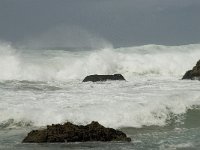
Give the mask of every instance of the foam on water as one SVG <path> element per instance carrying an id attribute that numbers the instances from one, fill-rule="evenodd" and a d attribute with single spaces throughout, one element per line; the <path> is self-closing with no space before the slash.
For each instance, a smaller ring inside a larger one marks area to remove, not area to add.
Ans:
<path id="1" fill-rule="evenodd" d="M 200 86 L 198 81 L 183 81 L 179 80 L 186 70 L 190 69 L 200 57 L 199 45 L 173 46 L 167 46 L 151 45 L 136 47 L 113 49 L 108 49 L 89 51 L 78 51 L 74 52 L 61 50 L 43 50 L 39 51 L 17 50 L 6 44 L 0 44 L 0 68 L 1 72 L 0 77 L 0 127 L 5 128 L 15 126 L 42 126 L 53 123 L 61 123 L 66 121 L 70 121 L 81 124 L 85 124 L 91 121 L 96 120 L 106 126 L 118 128 L 121 127 L 137 127 L 154 125 L 165 126 L 172 116 L 178 116 L 187 112 L 188 109 L 199 104 L 200 94 L 199 95 Z M 82 83 L 80 82 L 86 75 L 93 74 L 113 74 L 116 73 L 122 73 L 129 82 Z"/>
<path id="2" fill-rule="evenodd" d="M 186 70 L 190 69 L 196 62 L 200 57 L 200 45 L 172 46 L 146 45 L 146 46 L 112 49 L 111 48 L 107 49 L 90 51 L 83 51 L 75 52 L 65 51 L 51 50 L 31 51 L 26 50 L 24 51 L 20 50 L 16 50 L 9 45 L 4 44 L 0 44 L 0 70 L 1 68 L 0 80 L 16 80 L 47 81 L 52 80 L 65 81 L 71 79 L 80 79 L 84 78 L 87 74 L 110 74 L 119 73 L 123 74 L 126 78 L 130 79 L 138 75 L 147 75 L 170 76 L 180 76 L 184 74 Z"/>
<path id="3" fill-rule="evenodd" d="M 155 125 L 163 126 L 167 124 L 167 120 L 170 120 L 171 114 L 175 115 L 180 115 L 186 113 L 187 109 L 191 108 L 195 105 L 199 105 L 200 94 L 198 92 L 200 88 L 199 84 L 196 82 L 189 83 L 185 81 L 171 81 L 167 80 L 163 81 L 155 80 L 143 79 L 143 84 L 141 81 L 125 82 L 118 82 L 96 83 L 98 84 L 88 83 L 68 82 L 64 84 L 59 83 L 36 84 L 40 90 L 31 89 L 17 89 L 26 83 L 14 85 L 9 89 L 4 89 L 1 95 L 0 108 L 1 112 L 0 117 L 1 126 L 7 127 L 14 126 L 22 126 L 26 125 L 43 126 L 54 123 L 61 123 L 67 121 L 69 121 L 80 124 L 86 124 L 94 120 L 96 120 L 105 125 L 111 127 L 119 128 L 120 127 L 137 127 Z M 52 86 L 52 84 L 56 87 L 60 84 L 60 90 L 53 90 L 45 86 Z"/>

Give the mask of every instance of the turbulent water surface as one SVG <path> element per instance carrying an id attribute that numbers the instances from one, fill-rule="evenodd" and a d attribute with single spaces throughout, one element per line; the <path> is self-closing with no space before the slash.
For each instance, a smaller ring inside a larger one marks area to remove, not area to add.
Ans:
<path id="1" fill-rule="evenodd" d="M 192 68 L 200 57 L 200 45 L 171 46 L 151 45 L 115 49 L 113 48 L 97 50 L 42 50 L 25 50 L 15 49 L 10 46 L 5 44 L 0 44 L 0 111 L 0 149 L 20 149 L 24 150 L 31 149 L 107 149 L 130 149 L 143 150 L 150 149 L 154 150 L 161 149 L 159 150 L 167 149 L 192 150 L 200 148 L 200 111 L 199 107 L 200 103 L 200 81 L 180 80 L 185 71 Z M 111 127 L 116 129 L 120 129 L 133 139 L 131 143 L 123 143 L 119 142 L 103 143 L 99 142 L 56 144 L 21 144 L 21 142 L 30 130 L 46 126 L 48 124 L 62 123 L 68 121 L 79 124 L 86 124 L 94 120 L 107 127 Z M 113 74 L 120 73 L 125 77 L 127 81 L 114 81 L 91 83 L 82 83 L 83 78 L 90 74 Z"/>

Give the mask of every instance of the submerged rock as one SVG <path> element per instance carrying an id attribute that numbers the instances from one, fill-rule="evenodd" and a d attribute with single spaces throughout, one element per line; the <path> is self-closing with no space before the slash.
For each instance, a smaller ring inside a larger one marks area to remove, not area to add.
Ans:
<path id="1" fill-rule="evenodd" d="M 51 126 L 47 126 L 47 129 L 39 130 L 34 130 L 29 133 L 28 134 L 22 142 L 25 143 L 44 143 L 49 142 L 53 143 L 58 142 L 77 142 L 96 141 L 125 141 L 129 142 L 132 140 L 126 136 L 126 134 L 120 131 L 110 128 L 106 128 L 98 123 L 93 121 L 89 124 L 85 126 L 81 125 L 79 126 L 68 122 L 62 125 L 60 124 L 55 124 L 57 125 L 52 124 Z"/>
<path id="2" fill-rule="evenodd" d="M 200 60 L 199 60 L 196 65 L 197 66 L 194 66 L 192 70 L 188 70 L 185 74 L 182 79 L 189 79 L 193 80 L 197 79 L 200 80 Z"/>
<path id="3" fill-rule="evenodd" d="M 115 74 L 113 75 L 90 75 L 86 77 L 85 78 L 83 81 L 84 82 L 92 81 L 93 82 L 101 81 L 114 80 L 125 80 L 125 78 L 120 74 Z"/>

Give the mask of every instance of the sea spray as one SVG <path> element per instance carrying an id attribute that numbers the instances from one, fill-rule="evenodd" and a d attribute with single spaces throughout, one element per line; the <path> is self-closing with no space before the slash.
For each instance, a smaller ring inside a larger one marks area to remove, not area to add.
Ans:
<path id="1" fill-rule="evenodd" d="M 199 105 L 200 94 L 199 93 L 199 83 L 195 81 L 188 83 L 187 81 L 163 79 L 154 79 L 145 77 L 146 79 L 124 82 L 119 82 L 91 83 L 81 83 L 77 81 L 60 83 L 62 82 L 30 82 L 26 81 L 20 82 L 4 82 L 0 84 L 1 94 L 1 99 L 0 108 L 1 112 L 0 123 L 3 125 L 10 122 L 10 126 L 23 125 L 29 124 L 35 126 L 43 126 L 54 123 L 60 123 L 68 121 L 80 124 L 86 124 L 94 120 L 97 120 L 106 126 L 115 128 L 126 127 L 138 127 L 156 125 L 161 126 L 165 126 L 171 118 L 171 114 L 176 115 L 181 115 L 186 113 L 188 109 Z"/>
<path id="2" fill-rule="evenodd" d="M 66 48 L 62 50 L 50 50 L 46 49 L 36 50 L 18 49 L 14 48 L 8 44 L 1 44 L 0 47 L 0 116 L 0 149 L 13 149 L 13 147 L 17 147 L 21 149 L 42 149 L 47 148 L 58 149 L 58 147 L 67 148 L 87 147 L 86 149 L 92 146 L 99 148 L 116 149 L 131 149 L 134 147 L 137 149 L 145 149 L 153 146 L 162 149 L 169 149 L 177 148 L 199 147 L 199 130 L 200 124 L 199 120 L 200 112 L 200 86 L 199 81 L 185 80 L 180 80 L 185 71 L 192 68 L 200 57 L 199 45 L 172 46 L 152 45 L 148 45 L 136 47 L 118 48 L 110 48 L 91 50 L 74 50 Z M 65 145 L 60 144 L 42 145 L 33 145 L 19 144 L 27 134 L 29 130 L 42 128 L 47 125 L 66 122 L 69 121 L 76 124 L 81 124 L 85 125 L 93 121 L 97 121 L 106 127 L 124 130 L 132 139 L 133 143 L 128 144 L 118 143 L 80 143 Z M 92 83 L 91 82 L 83 83 L 82 81 L 87 75 L 94 74 L 114 74 L 119 72 L 126 78 L 127 82 L 112 81 Z"/>
<path id="3" fill-rule="evenodd" d="M 111 48 L 96 50 L 85 51 L 51 50 L 26 50 L 14 49 L 9 45 L 1 44 L 0 47 L 0 68 L 2 73 L 0 75 L 0 80 L 19 80 L 42 81 L 55 81 L 80 80 L 86 76 L 90 74 L 111 74 L 120 73 L 130 80 L 135 77 L 147 75 L 152 75 L 160 77 L 163 76 L 177 76 L 181 77 L 185 72 L 187 70 L 193 66 L 200 57 L 200 45 L 171 46 L 149 45 L 137 47 L 120 48 L 116 49 Z"/>

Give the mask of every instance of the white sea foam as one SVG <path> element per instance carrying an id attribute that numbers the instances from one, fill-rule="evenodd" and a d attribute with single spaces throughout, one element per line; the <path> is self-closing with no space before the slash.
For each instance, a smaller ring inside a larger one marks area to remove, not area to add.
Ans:
<path id="1" fill-rule="evenodd" d="M 78 54 L 77 52 L 61 51 L 50 51 L 45 50 L 37 51 L 24 51 L 16 50 L 10 46 L 0 44 L 0 70 L 1 68 L 0 80 L 41 80 L 39 81 L 48 80 L 59 80 L 61 81 L 71 79 L 80 79 L 84 78 L 87 74 L 110 74 L 119 73 L 123 74 L 126 78 L 130 79 L 133 77 L 140 75 L 147 75 L 170 76 L 180 76 L 184 74 L 184 72 L 194 66 L 196 62 L 200 57 L 200 45 L 172 46 L 147 45 L 145 46 L 124 48 L 114 49 L 107 49 L 91 51 L 83 51 Z"/>
<path id="2" fill-rule="evenodd" d="M 1 88 L 1 93 L 0 108 L 1 112 L 0 117 L 0 123 L 4 125 L 11 119 L 15 120 L 11 122 L 11 126 L 33 124 L 31 125 L 42 126 L 54 123 L 61 123 L 66 121 L 70 121 L 76 123 L 85 124 L 94 120 L 98 121 L 104 125 L 117 128 L 120 127 L 140 127 L 144 125 L 157 125 L 162 126 L 166 125 L 166 121 L 171 118 L 170 114 L 178 115 L 186 113 L 187 109 L 192 107 L 194 105 L 199 105 L 200 96 L 199 91 L 200 87 L 198 82 L 177 81 L 144 79 L 130 82 L 111 82 L 92 84 L 94 83 L 86 83 L 68 82 L 64 84 L 60 83 L 31 83 L 9 83 L 10 84 L 6 90 Z M 59 86 L 61 90 L 54 90 L 53 87 Z M 35 85 L 39 89 L 34 89 Z M 51 85 L 51 89 L 47 87 Z"/>
<path id="3" fill-rule="evenodd" d="M 0 77 L 0 126 L 5 126 L 28 125 L 32 124 L 37 126 L 41 126 L 53 123 L 61 123 L 67 121 L 71 121 L 75 123 L 86 124 L 93 120 L 97 120 L 104 125 L 117 128 L 126 126 L 137 127 L 144 125 L 166 125 L 166 120 L 170 119 L 170 114 L 180 115 L 186 113 L 187 109 L 195 105 L 199 105 L 200 94 L 199 93 L 200 87 L 198 81 L 183 81 L 179 80 L 185 71 L 192 67 L 200 57 L 199 45 L 173 46 L 174 47 L 167 46 L 151 45 L 136 47 L 113 49 L 107 49 L 91 51 L 78 51 L 78 52 L 45 50 L 37 51 L 16 50 L 10 46 L 5 44 L 1 44 L 0 49 L 0 68 L 1 72 Z M 80 82 L 87 74 L 113 74 L 116 73 L 122 73 L 129 82 L 84 83 Z"/>

